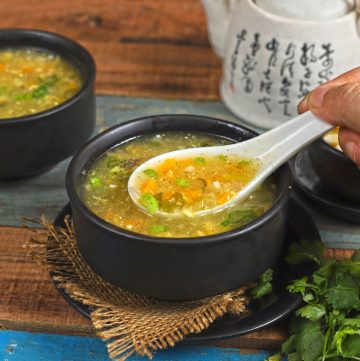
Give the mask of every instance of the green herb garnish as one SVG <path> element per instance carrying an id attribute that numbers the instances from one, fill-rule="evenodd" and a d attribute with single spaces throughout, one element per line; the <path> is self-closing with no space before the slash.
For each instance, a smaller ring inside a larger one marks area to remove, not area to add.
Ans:
<path id="1" fill-rule="evenodd" d="M 120 174 L 118 173 L 122 174 L 126 173 L 126 170 L 118 165 L 115 166 L 109 170 L 109 173 L 114 175 L 116 174 Z"/>
<path id="2" fill-rule="evenodd" d="M 19 100 L 19 101 L 23 100 L 27 100 L 32 99 L 32 93 L 23 93 L 25 94 L 20 94 L 15 96 L 15 100 Z"/>
<path id="3" fill-rule="evenodd" d="M 247 160 L 243 160 L 239 161 L 238 165 L 241 166 L 247 166 L 251 164 L 251 161 Z"/>
<path id="4" fill-rule="evenodd" d="M 159 233 L 163 233 L 168 231 L 168 226 L 164 225 L 154 225 L 150 228 L 150 232 L 153 233 L 157 234 Z"/>
<path id="5" fill-rule="evenodd" d="M 301 294 L 305 305 L 296 311 L 296 317 L 293 318 L 290 331 L 290 337 L 283 343 L 281 351 L 288 356 L 289 361 L 321 361 L 360 360 L 360 251 L 356 252 L 351 260 L 326 260 L 323 255 L 324 248 L 321 242 L 307 242 L 303 241 L 298 244 L 291 246 L 287 260 L 292 263 L 299 263 L 305 261 L 312 261 L 320 267 L 310 276 L 306 276 L 291 283 L 288 287 L 288 292 Z"/>
<path id="6" fill-rule="evenodd" d="M 190 181 L 185 178 L 177 178 L 175 182 L 176 184 L 177 185 L 181 187 L 188 187 L 190 183 L 188 182 Z"/>
<path id="7" fill-rule="evenodd" d="M 225 219 L 221 224 L 222 226 L 226 227 L 231 225 L 235 226 L 241 224 L 248 223 L 253 220 L 257 217 L 257 213 L 253 210 L 236 210 L 229 212 L 229 213 Z"/>
<path id="8" fill-rule="evenodd" d="M 158 174 L 155 170 L 151 169 L 146 169 L 144 172 L 145 175 L 151 178 L 158 178 Z"/>
<path id="9" fill-rule="evenodd" d="M 250 295 L 253 299 L 259 299 L 266 295 L 271 293 L 273 289 L 272 287 L 272 283 L 271 282 L 273 278 L 273 271 L 272 269 L 268 269 L 267 271 L 262 274 L 257 282 L 257 283 L 256 287 L 251 290 Z"/>
<path id="10" fill-rule="evenodd" d="M 43 97 L 47 94 L 49 93 L 49 88 L 56 84 L 59 80 L 58 76 L 54 74 L 45 79 L 46 80 L 41 80 L 42 82 L 36 89 L 31 92 L 26 93 L 18 95 L 14 98 L 17 100 L 25 100 L 34 99 L 32 98 L 38 99 Z"/>
<path id="11" fill-rule="evenodd" d="M 194 159 L 194 163 L 197 165 L 204 165 L 206 163 L 205 158 L 201 157 L 197 157 Z"/>
<path id="12" fill-rule="evenodd" d="M 96 188 L 96 187 L 100 187 L 102 184 L 101 179 L 95 176 L 89 178 L 89 182 L 92 186 Z"/>
<path id="13" fill-rule="evenodd" d="M 225 161 L 227 160 L 227 156 L 226 156 L 222 154 L 218 156 L 219 159 Z"/>
<path id="14" fill-rule="evenodd" d="M 152 194 L 148 193 L 143 193 L 139 199 L 139 203 L 151 214 L 155 214 L 158 210 L 159 209 L 159 205 L 158 201 Z"/>

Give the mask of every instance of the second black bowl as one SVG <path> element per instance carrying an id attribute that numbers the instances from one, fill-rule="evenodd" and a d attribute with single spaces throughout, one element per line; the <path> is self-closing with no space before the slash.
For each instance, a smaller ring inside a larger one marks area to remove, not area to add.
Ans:
<path id="1" fill-rule="evenodd" d="M 310 159 L 316 173 L 324 186 L 336 195 L 351 201 L 360 202 L 360 171 L 353 161 L 352 161 L 341 151 L 334 148 L 321 138 L 311 144 L 308 149 Z"/>
<path id="2" fill-rule="evenodd" d="M 245 226 L 231 231 L 210 236 L 194 238 L 164 238 L 148 236 L 131 232 L 108 223 L 97 216 L 86 207 L 80 197 L 81 189 L 84 179 L 84 173 L 95 160 L 107 150 L 122 142 L 135 137 L 169 131 L 183 131 L 203 133 L 224 137 L 233 141 L 241 141 L 255 137 L 255 133 L 239 125 L 207 117 L 187 115 L 164 115 L 142 118 L 116 126 L 95 137 L 76 154 L 69 167 L 67 174 L 66 185 L 71 204 L 76 237 L 79 249 L 83 257 L 93 270 L 105 279 L 128 291 L 155 298 L 171 300 L 188 300 L 206 297 L 235 289 L 257 279 L 265 270 L 274 265 L 281 253 L 285 235 L 289 189 L 291 179 L 288 165 L 283 166 L 274 173 L 277 189 L 277 194 L 273 206 L 261 216 Z"/>
<path id="3" fill-rule="evenodd" d="M 83 86 L 77 94 L 63 103 L 53 108 L 35 114 L 9 119 L 0 119 L 0 179 L 16 179 L 35 175 L 45 171 L 72 154 L 90 137 L 94 129 L 96 120 L 94 84 L 95 78 L 95 63 L 88 51 L 74 41 L 56 34 L 35 30 L 11 29 L 0 30 L 0 48 L 16 48 L 23 47 L 52 52 L 65 58 L 78 68 L 83 78 Z"/>

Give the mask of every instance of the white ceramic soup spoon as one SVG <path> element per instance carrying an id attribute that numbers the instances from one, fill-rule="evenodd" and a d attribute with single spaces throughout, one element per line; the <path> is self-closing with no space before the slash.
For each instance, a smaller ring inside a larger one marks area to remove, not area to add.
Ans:
<path id="1" fill-rule="evenodd" d="M 252 139 L 238 143 L 222 146 L 215 146 L 183 149 L 162 154 L 148 160 L 135 169 L 129 179 L 128 186 L 129 193 L 133 201 L 140 207 L 148 212 L 149 211 L 138 202 L 141 195 L 139 188 L 139 179 L 142 179 L 145 170 L 156 168 L 167 159 L 180 159 L 185 158 L 227 156 L 239 158 L 245 160 L 254 160 L 259 166 L 258 170 L 254 178 L 243 187 L 235 196 L 225 203 L 218 206 L 197 211 L 192 213 L 192 216 L 202 216 L 210 213 L 217 212 L 237 203 L 246 198 L 268 176 L 300 150 L 316 139 L 320 137 L 333 128 L 330 124 L 318 118 L 310 112 L 306 112 Z M 182 210 L 170 213 L 159 210 L 155 213 L 166 216 L 174 216 L 185 215 Z"/>

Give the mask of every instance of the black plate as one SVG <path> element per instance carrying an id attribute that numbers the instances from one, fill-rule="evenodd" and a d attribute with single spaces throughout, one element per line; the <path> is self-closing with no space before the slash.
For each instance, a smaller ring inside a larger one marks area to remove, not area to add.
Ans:
<path id="1" fill-rule="evenodd" d="M 251 305 L 251 314 L 243 318 L 232 316 L 226 316 L 218 320 L 205 331 L 199 334 L 188 336 L 184 342 L 188 343 L 204 341 L 213 341 L 243 335 L 262 328 L 271 324 L 283 318 L 288 315 L 302 303 L 300 295 L 289 294 L 286 290 L 286 286 L 293 280 L 303 276 L 312 270 L 308 267 L 296 267 L 288 265 L 282 256 L 279 262 L 273 267 L 274 271 L 274 292 L 258 302 Z M 285 255 L 288 245 L 292 242 L 304 239 L 313 241 L 320 240 L 320 236 L 317 228 L 307 210 L 300 205 L 296 200 L 290 198 L 288 214 L 288 223 L 286 240 Z M 56 287 L 65 300 L 81 314 L 89 319 L 89 308 L 86 306 L 74 300 L 61 288 L 54 282 Z M 70 204 L 67 204 L 58 215 L 54 222 L 55 226 L 63 227 L 64 215 L 71 214 L 71 209 Z"/>
<path id="2" fill-rule="evenodd" d="M 360 224 L 360 203 L 345 200 L 326 189 L 316 174 L 309 158 L 308 151 L 305 149 L 296 155 L 291 164 L 295 187 L 305 195 L 309 199 L 315 202 L 322 211 L 332 216 L 356 223 Z"/>

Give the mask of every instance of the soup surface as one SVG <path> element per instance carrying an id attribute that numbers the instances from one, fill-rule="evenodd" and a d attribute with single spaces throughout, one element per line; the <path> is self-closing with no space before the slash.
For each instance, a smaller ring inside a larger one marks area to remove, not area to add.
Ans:
<path id="1" fill-rule="evenodd" d="M 138 175 L 134 185 L 139 196 L 138 201 L 150 214 L 154 214 L 158 211 L 169 213 L 181 213 L 191 216 L 198 211 L 215 208 L 231 200 L 255 176 L 260 165 L 250 160 L 245 160 L 230 154 L 227 155 L 221 154 L 217 156 L 200 156 L 192 158 L 175 159 L 171 158 L 154 165 L 152 169 L 147 169 Z"/>
<path id="2" fill-rule="evenodd" d="M 66 101 L 79 91 L 83 83 L 81 75 L 77 68 L 65 59 L 53 53 L 26 48 L 0 49 L 0 119 L 12 118 L 37 113 L 56 106 Z"/>
<path id="3" fill-rule="evenodd" d="M 223 211 L 199 217 L 186 217 L 176 218 L 157 215 L 150 215 L 144 212 L 132 202 L 127 189 L 129 176 L 136 167 L 148 159 L 163 153 L 179 149 L 194 147 L 229 144 L 228 140 L 203 134 L 194 134 L 169 132 L 167 133 L 141 137 L 116 146 L 97 159 L 84 176 L 84 181 L 79 193 L 87 207 L 101 218 L 112 224 L 134 232 L 161 237 L 200 237 L 225 232 L 246 224 L 261 215 L 271 207 L 276 193 L 274 180 L 270 177 L 242 203 L 227 208 Z M 175 203 L 180 201 L 182 196 L 176 192 L 170 198 L 164 197 L 156 197 L 149 202 L 154 202 L 153 206 L 164 207 L 173 207 Z"/>

